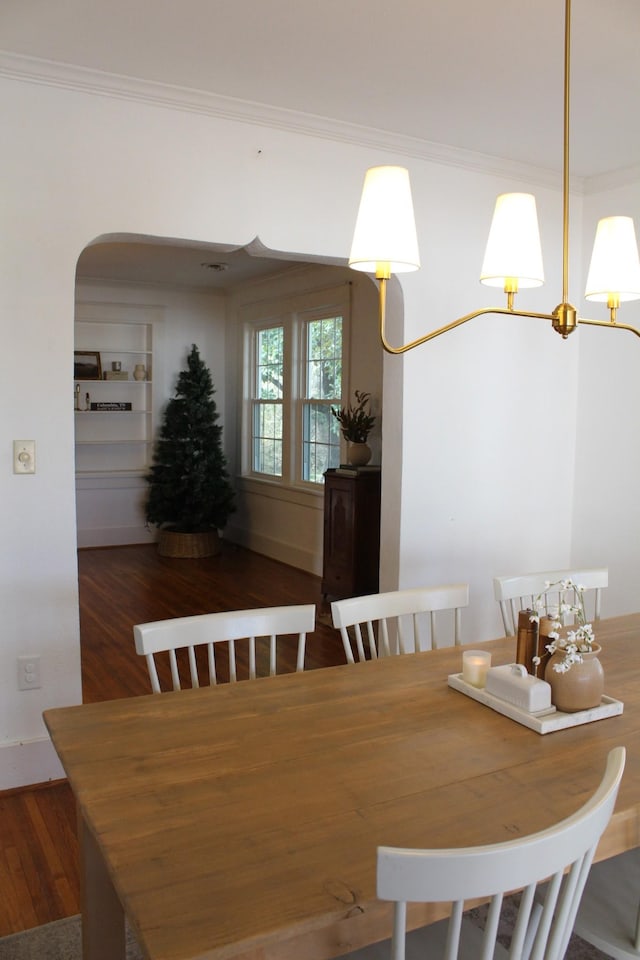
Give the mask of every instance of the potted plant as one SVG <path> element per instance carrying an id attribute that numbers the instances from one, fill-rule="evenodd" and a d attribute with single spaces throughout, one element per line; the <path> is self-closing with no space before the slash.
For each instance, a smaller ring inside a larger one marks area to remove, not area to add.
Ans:
<path id="1" fill-rule="evenodd" d="M 343 437 L 349 444 L 348 460 L 351 464 L 360 466 L 368 463 L 371 457 L 371 451 L 367 443 L 368 436 L 376 421 L 376 417 L 370 413 L 370 393 L 362 391 L 355 390 L 355 404 L 351 404 L 347 407 L 336 408 L 332 407 L 331 412 L 339 423 Z"/>
<path id="2" fill-rule="evenodd" d="M 586 621 L 583 587 L 569 579 L 545 584 L 545 590 L 534 599 L 534 611 L 530 619 L 539 624 L 540 618 L 545 609 L 544 594 L 547 590 L 559 587 L 561 592 L 560 602 L 548 634 L 549 644 L 545 647 L 550 656 L 545 669 L 544 678 L 552 687 L 552 701 L 556 708 L 564 712 L 573 712 L 594 707 L 600 704 L 604 690 L 604 675 L 598 656 L 601 651 L 600 645 L 596 643 L 592 625 Z M 566 614 L 576 617 L 572 628 L 564 628 L 563 619 Z M 564 602 L 564 592 L 573 592 L 575 604 Z M 540 657 L 535 657 L 534 664 L 540 664 Z"/>
<path id="3" fill-rule="evenodd" d="M 234 493 L 229 480 L 222 445 L 222 427 L 216 422 L 219 417 L 213 397 L 214 390 L 210 371 L 200 357 L 198 347 L 194 344 L 188 357 L 188 367 L 179 374 L 174 398 L 168 401 L 147 480 L 149 487 L 145 510 L 147 523 L 154 524 L 159 528 L 158 551 L 162 556 L 199 557 L 215 555 L 220 549 L 218 531 L 224 527 L 230 514 L 234 511 Z"/>

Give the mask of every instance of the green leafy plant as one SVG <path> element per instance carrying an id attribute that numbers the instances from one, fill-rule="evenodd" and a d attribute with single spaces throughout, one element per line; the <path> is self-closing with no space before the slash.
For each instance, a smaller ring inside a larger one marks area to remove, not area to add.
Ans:
<path id="1" fill-rule="evenodd" d="M 375 423 L 376 417 L 371 415 L 369 407 L 370 403 L 370 394 L 366 392 L 355 390 L 355 404 L 351 404 L 347 407 L 336 408 L 332 407 L 331 412 L 340 424 L 342 434 L 345 440 L 355 443 L 365 443 L 371 430 Z"/>
<path id="2" fill-rule="evenodd" d="M 214 389 L 210 372 L 200 357 L 198 347 L 194 344 L 188 357 L 188 367 L 179 374 L 174 398 L 169 399 L 155 446 L 152 465 L 146 478 L 149 485 L 145 520 L 162 528 L 184 533 L 202 532 L 223 528 L 234 509 L 234 492 L 229 480 L 222 445 L 222 427 L 216 422 L 219 417 L 213 397 Z"/>

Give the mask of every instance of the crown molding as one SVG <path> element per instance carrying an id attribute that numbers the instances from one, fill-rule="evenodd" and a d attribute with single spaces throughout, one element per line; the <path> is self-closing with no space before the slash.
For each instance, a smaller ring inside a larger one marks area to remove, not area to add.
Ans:
<path id="1" fill-rule="evenodd" d="M 160 107 L 202 114 L 222 119 L 278 129 L 308 136 L 348 143 L 399 156 L 413 158 L 555 189 L 561 186 L 561 175 L 558 171 L 378 129 L 246 100 L 223 96 L 195 89 L 147 81 L 128 76 L 108 73 L 85 67 L 16 54 L 9 51 L 0 50 L 0 76 L 21 81 L 66 89 L 87 94 L 140 102 Z M 584 184 L 581 178 L 573 177 L 572 191 L 584 193 Z"/>
<path id="2" fill-rule="evenodd" d="M 586 179 L 584 185 L 584 191 L 585 195 L 592 195 L 633 185 L 637 186 L 640 181 L 640 164 L 612 171 Z"/>

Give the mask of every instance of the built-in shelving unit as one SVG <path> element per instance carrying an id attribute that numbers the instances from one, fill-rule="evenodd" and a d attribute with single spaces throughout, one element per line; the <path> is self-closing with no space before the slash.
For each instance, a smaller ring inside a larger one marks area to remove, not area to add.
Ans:
<path id="1" fill-rule="evenodd" d="M 154 328 L 153 309 L 119 307 L 112 304 L 88 304 L 84 309 L 79 304 L 75 324 L 75 360 L 83 359 L 80 354 L 99 356 L 100 370 L 90 379 L 75 377 L 70 393 L 70 403 L 74 404 L 76 493 L 79 547 L 143 541 L 152 538 L 144 523 L 145 476 L 151 463 L 154 434 Z M 74 374 L 81 371 L 74 364 Z"/>
<path id="2" fill-rule="evenodd" d="M 152 408 L 152 374 L 153 370 L 152 327 L 151 323 L 121 322 L 102 322 L 77 320 L 75 351 L 99 352 L 103 379 L 79 379 L 74 381 L 74 402 L 81 408 L 75 412 L 76 475 L 144 473 L 148 467 L 153 437 Z M 124 410 L 91 409 L 91 404 L 123 405 Z M 106 379 L 116 373 L 111 369 L 114 363 L 120 364 L 120 379 Z M 144 367 L 144 379 L 134 379 L 135 367 Z"/>

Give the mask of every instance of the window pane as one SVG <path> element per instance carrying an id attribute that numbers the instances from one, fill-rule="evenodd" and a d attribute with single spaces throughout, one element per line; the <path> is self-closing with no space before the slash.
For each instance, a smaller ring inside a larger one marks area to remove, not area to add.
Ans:
<path id="1" fill-rule="evenodd" d="M 340 443 L 339 424 L 331 413 L 331 405 L 340 405 L 342 392 L 342 317 L 329 317 L 307 322 L 306 327 L 306 398 L 311 401 L 326 401 L 322 403 L 303 403 L 303 479 L 311 482 L 322 483 L 325 470 L 339 465 Z"/>
<path id="2" fill-rule="evenodd" d="M 256 358 L 253 415 L 252 446 L 252 470 L 272 476 L 282 476 L 283 439 L 282 405 L 284 370 L 284 329 L 281 325 L 256 331 L 255 354 Z"/>
<path id="3" fill-rule="evenodd" d="M 274 327 L 258 331 L 256 347 L 256 397 L 260 399 L 275 400 L 281 400 L 283 395 L 283 355 L 284 331 L 282 327 Z"/>
<path id="4" fill-rule="evenodd" d="M 338 466 L 340 461 L 340 442 L 339 425 L 336 419 L 331 415 L 331 404 L 317 404 L 305 403 L 303 407 L 303 479 L 312 482 L 319 483 L 323 482 L 323 474 L 327 469 Z"/>
<path id="5" fill-rule="evenodd" d="M 278 403 L 264 403 L 258 402 L 254 404 L 253 426 L 253 471 L 275 476 L 282 476 L 282 449 L 283 445 L 282 420 L 282 405 Z"/>
<path id="6" fill-rule="evenodd" d="M 310 399 L 329 399 L 337 403 L 342 395 L 342 317 L 331 317 L 307 322 L 307 361 L 306 396 Z"/>

